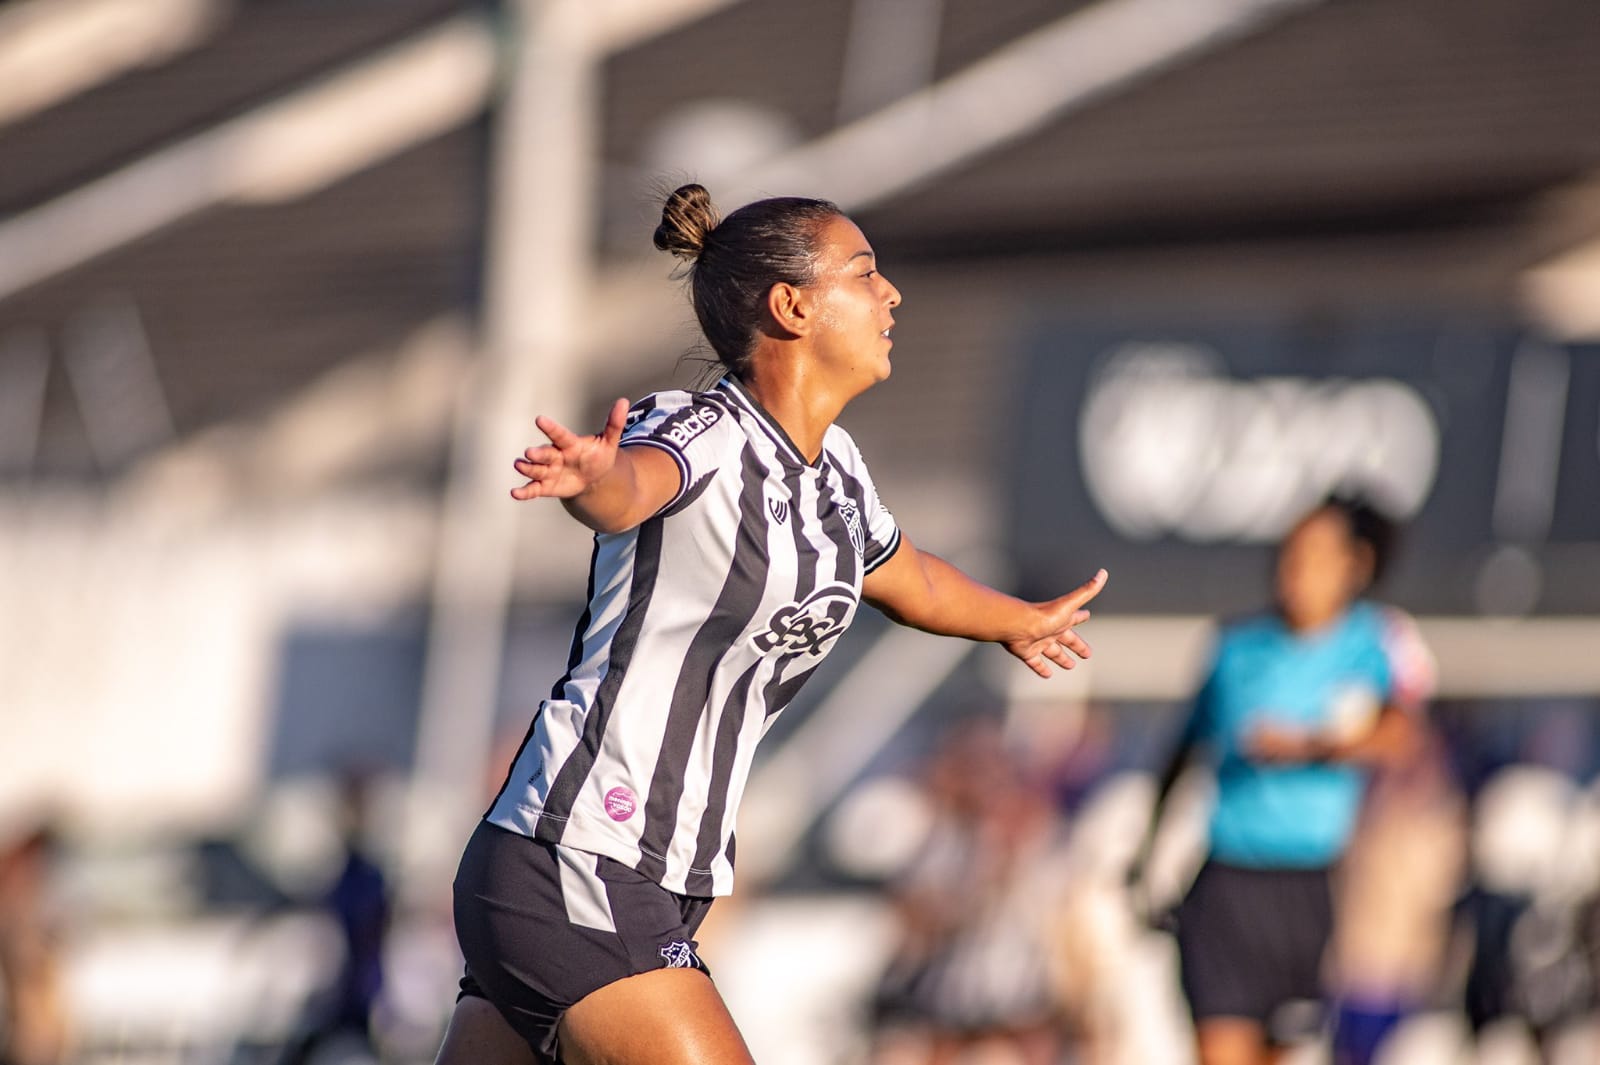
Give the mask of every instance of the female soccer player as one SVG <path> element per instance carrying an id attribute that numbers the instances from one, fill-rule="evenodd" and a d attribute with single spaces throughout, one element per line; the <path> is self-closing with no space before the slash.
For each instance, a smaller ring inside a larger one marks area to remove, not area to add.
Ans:
<path id="1" fill-rule="evenodd" d="M 1404 615 L 1360 598 L 1383 569 L 1394 530 L 1385 518 L 1363 503 L 1332 498 L 1300 520 L 1281 545 L 1276 568 L 1277 609 L 1224 626 L 1176 756 L 1161 780 L 1163 799 L 1192 751 L 1204 748 L 1216 768 L 1217 795 L 1209 826 L 1209 856 L 1176 914 L 1182 985 L 1195 1021 L 1200 1065 L 1264 1065 L 1278 1058 L 1278 1048 L 1317 1029 L 1285 1016 L 1285 1006 L 1322 999 L 1321 968 L 1333 921 L 1328 874 L 1351 840 L 1366 781 L 1365 766 L 1405 757 L 1417 734 L 1410 714 L 1421 697 L 1426 655 Z"/>
<path id="2" fill-rule="evenodd" d="M 850 400 L 889 375 L 893 311 L 900 301 L 860 230 L 833 203 L 786 197 L 749 204 L 719 222 L 703 187 L 688 184 L 667 197 L 654 243 L 688 262 L 696 317 L 727 374 L 708 392 L 658 392 L 631 406 L 617 400 L 600 434 L 582 437 L 545 416 L 535 422 L 551 443 L 529 449 L 514 465 L 527 481 L 511 493 L 518 500 L 555 498 L 596 534 L 587 608 L 578 622 L 567 669 L 539 710 L 498 797 L 466 847 L 455 887 L 457 934 L 467 963 L 462 992 L 438 1059 L 440 1063 L 743 1063 L 751 1057 L 695 950 L 694 935 L 713 898 L 731 891 L 735 850 L 734 817 L 758 739 L 851 621 L 861 598 L 899 622 L 931 632 L 999 643 L 1042 677 L 1090 653 L 1074 629 L 1105 582 L 1104 570 L 1068 596 L 1031 604 L 988 588 L 910 543 L 881 502 L 854 442 L 834 421 Z"/>

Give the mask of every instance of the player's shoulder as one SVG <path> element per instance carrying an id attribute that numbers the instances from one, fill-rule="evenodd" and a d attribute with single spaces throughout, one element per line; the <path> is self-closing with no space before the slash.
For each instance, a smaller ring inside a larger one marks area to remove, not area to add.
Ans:
<path id="1" fill-rule="evenodd" d="M 1387 643 L 1393 631 L 1411 624 L 1409 616 L 1397 608 L 1366 599 L 1360 599 L 1351 604 L 1347 612 L 1345 624 L 1347 631 L 1356 637 L 1380 645 Z"/>
<path id="2" fill-rule="evenodd" d="M 702 437 L 730 430 L 737 432 L 734 411 L 724 396 L 714 392 L 679 390 L 664 390 L 648 394 L 630 407 L 625 432 L 635 436 L 646 436 L 682 448 Z"/>
<path id="3" fill-rule="evenodd" d="M 1217 642 L 1219 647 L 1226 650 L 1236 649 L 1279 637 L 1285 630 L 1283 619 L 1276 610 L 1266 609 L 1227 616 L 1219 620 L 1217 630 Z"/>

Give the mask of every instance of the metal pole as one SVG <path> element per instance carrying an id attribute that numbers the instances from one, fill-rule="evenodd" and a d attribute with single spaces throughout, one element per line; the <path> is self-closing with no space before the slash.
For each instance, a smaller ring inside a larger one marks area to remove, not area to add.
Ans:
<path id="1" fill-rule="evenodd" d="M 482 357 L 458 415 L 451 472 L 443 503 L 418 733 L 418 749 L 406 824 L 405 877 L 409 895 L 426 899 L 445 889 L 461 845 L 483 806 L 497 711 L 507 612 L 514 582 L 519 526 L 528 522 L 540 543 L 559 542 L 558 552 L 584 558 L 581 532 L 556 506 L 518 505 L 507 494 L 516 477 L 510 461 L 534 441 L 533 414 L 546 413 L 573 425 L 585 386 L 574 343 L 579 302 L 591 276 L 595 60 L 588 42 L 589 24 L 582 0 L 508 0 L 512 62 L 495 132 Z"/>

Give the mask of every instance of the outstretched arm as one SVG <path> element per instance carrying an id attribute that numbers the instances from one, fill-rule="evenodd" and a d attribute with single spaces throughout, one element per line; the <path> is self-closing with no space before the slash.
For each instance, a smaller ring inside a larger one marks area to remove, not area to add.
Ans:
<path id="1" fill-rule="evenodd" d="M 548 446 L 530 447 L 513 465 L 528 481 L 510 491 L 514 499 L 558 498 L 576 519 L 596 532 L 614 533 L 633 528 L 655 514 L 678 493 L 682 477 L 673 458 L 655 448 L 619 446 L 628 411 L 628 400 L 619 398 L 613 406 L 602 432 L 593 436 L 580 436 L 545 415 L 536 419 L 536 426 L 551 440 Z"/>
<path id="2" fill-rule="evenodd" d="M 903 534 L 900 548 L 891 559 L 863 580 L 863 597 L 895 621 L 927 632 L 1001 644 L 1041 677 L 1051 676 L 1050 662 L 1066 670 L 1075 667 L 1076 658 L 1089 658 L 1090 646 L 1072 630 L 1090 617 L 1084 605 L 1098 594 L 1108 577 L 1103 570 L 1070 594 L 1045 603 L 1031 603 L 1000 592 L 975 580 L 943 559 L 917 549 Z"/>

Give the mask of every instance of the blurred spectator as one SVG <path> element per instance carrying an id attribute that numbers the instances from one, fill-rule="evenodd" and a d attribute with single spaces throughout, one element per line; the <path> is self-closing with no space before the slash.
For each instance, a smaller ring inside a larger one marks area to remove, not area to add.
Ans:
<path id="1" fill-rule="evenodd" d="M 287 1065 L 298 1065 L 315 1059 L 321 1049 L 336 1042 L 369 1057 L 375 1056 L 372 1021 L 384 984 L 384 943 L 390 923 L 389 887 L 381 866 L 366 852 L 363 839 L 367 815 L 370 780 L 363 774 L 351 772 L 341 780 L 341 832 L 344 854 L 341 870 L 322 902 L 339 926 L 344 948 L 343 959 L 329 995 L 312 1005 L 309 1029 L 290 1051 Z"/>
<path id="2" fill-rule="evenodd" d="M 55 833 L 45 824 L 27 830 L 0 851 L 0 980 L 3 984 L 5 1011 L 0 1035 L 0 1062 L 4 1065 L 53 1065 L 65 1059 L 69 1043 L 69 1025 L 57 939 L 56 914 L 52 912 L 50 883 L 56 847 Z"/>
<path id="3" fill-rule="evenodd" d="M 1375 771 L 1360 822 L 1340 869 L 1332 952 L 1332 989 L 1337 999 L 1333 1054 L 1335 1065 L 1370 1065 L 1402 1020 L 1428 1005 L 1436 994 L 1450 939 L 1451 912 L 1464 869 L 1466 808 L 1437 738 L 1423 728 L 1416 757 Z"/>
<path id="4" fill-rule="evenodd" d="M 1471 949 L 1462 1002 L 1474 1040 L 1481 1041 L 1489 1028 L 1507 1022 L 1520 1027 L 1533 1042 L 1541 1060 L 1554 1063 L 1574 1060 L 1560 1049 L 1570 1035 L 1592 1022 L 1598 1004 L 1596 954 L 1600 946 L 1600 885 L 1596 884 L 1593 840 L 1584 840 L 1581 825 L 1589 805 L 1572 780 L 1558 769 L 1518 763 L 1501 769 L 1488 781 L 1476 800 L 1471 883 L 1457 910 Z"/>
<path id="5" fill-rule="evenodd" d="M 1413 711 L 1428 682 L 1423 672 L 1428 659 L 1412 629 L 1394 612 L 1360 598 L 1383 572 L 1395 531 L 1383 516 L 1361 501 L 1330 499 L 1300 520 L 1280 547 L 1276 571 L 1276 610 L 1225 625 L 1178 750 L 1163 777 L 1151 831 L 1169 791 L 1192 754 L 1204 749 L 1216 767 L 1217 797 L 1210 819 L 1208 858 L 1176 914 L 1182 986 L 1194 1018 L 1200 1065 L 1251 1065 L 1273 1061 L 1279 1048 L 1315 1035 L 1323 1025 L 1323 958 L 1334 924 L 1330 872 L 1351 841 L 1371 764 L 1408 757 L 1415 746 Z"/>
<path id="6" fill-rule="evenodd" d="M 989 1046 L 1016 1062 L 1043 1065 L 1055 1060 L 1059 1047 L 1052 1000 L 1045 934 L 1051 896 L 1035 877 L 1056 840 L 1054 817 L 1047 797 L 1023 776 L 992 722 L 966 723 L 947 736 L 930 764 L 927 781 L 934 814 L 927 841 L 893 890 L 902 926 L 902 940 L 880 985 L 877 1004 L 881 1061 L 921 1060 L 944 1065 L 981 1046 Z"/>

